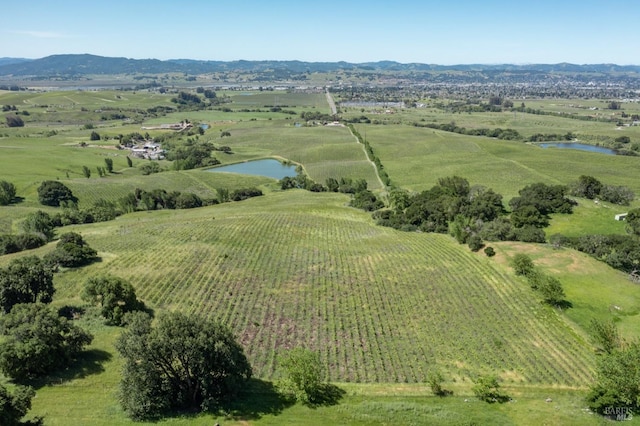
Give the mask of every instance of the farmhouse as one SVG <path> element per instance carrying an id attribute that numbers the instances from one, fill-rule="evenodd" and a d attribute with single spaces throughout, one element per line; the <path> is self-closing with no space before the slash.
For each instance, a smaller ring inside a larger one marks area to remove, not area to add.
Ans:
<path id="1" fill-rule="evenodd" d="M 165 150 L 161 149 L 161 144 L 150 141 L 145 141 L 136 145 L 131 148 L 131 153 L 133 157 L 142 159 L 157 160 L 161 160 L 165 158 Z"/>

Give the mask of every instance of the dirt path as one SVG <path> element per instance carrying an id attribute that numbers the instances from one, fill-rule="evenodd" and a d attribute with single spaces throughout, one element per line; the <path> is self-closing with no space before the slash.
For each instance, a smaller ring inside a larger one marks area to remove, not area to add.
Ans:
<path id="1" fill-rule="evenodd" d="M 370 163 L 374 170 L 374 172 L 380 185 L 381 189 L 386 192 L 386 187 L 382 181 L 380 177 L 376 166 L 374 162 L 371 160 L 364 144 L 360 143 L 360 142 L 356 135 L 352 132 L 351 127 L 348 127 L 350 131 L 350 132 L 356 141 L 362 148 L 364 152 L 368 162 Z"/>
<path id="2" fill-rule="evenodd" d="M 337 108 L 333 99 L 330 93 L 329 92 L 328 87 L 326 90 L 326 95 L 327 101 L 330 107 L 332 115 L 336 115 L 337 113 Z"/>

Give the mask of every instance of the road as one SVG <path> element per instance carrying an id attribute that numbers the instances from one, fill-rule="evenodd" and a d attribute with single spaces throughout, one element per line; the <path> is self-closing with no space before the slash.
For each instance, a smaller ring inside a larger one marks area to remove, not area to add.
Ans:
<path id="1" fill-rule="evenodd" d="M 329 92 L 329 90 L 327 87 L 326 92 L 326 97 L 330 107 L 332 115 L 336 115 L 337 113 L 337 109 L 334 101 L 332 97 Z"/>

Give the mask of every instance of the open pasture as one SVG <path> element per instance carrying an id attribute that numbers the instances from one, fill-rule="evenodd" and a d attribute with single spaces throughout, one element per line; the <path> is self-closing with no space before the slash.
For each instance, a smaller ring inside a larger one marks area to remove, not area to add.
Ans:
<path id="1" fill-rule="evenodd" d="M 614 320 L 624 338 L 631 341 L 637 338 L 637 333 L 640 328 L 640 286 L 629 281 L 626 274 L 596 261 L 586 254 L 567 249 L 556 249 L 546 245 L 535 245 L 516 242 L 492 243 L 497 252 L 496 261 L 506 267 L 509 258 L 518 253 L 528 254 L 539 268 L 557 278 L 561 281 L 572 307 L 564 311 L 563 315 L 575 324 L 587 335 L 593 318 L 603 321 Z"/>

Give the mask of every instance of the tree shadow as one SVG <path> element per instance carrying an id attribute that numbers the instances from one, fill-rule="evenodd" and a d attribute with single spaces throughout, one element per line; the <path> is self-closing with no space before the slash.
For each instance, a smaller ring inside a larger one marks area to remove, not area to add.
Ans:
<path id="1" fill-rule="evenodd" d="M 258 420 L 265 415 L 278 415 L 286 408 L 294 404 L 294 403 L 279 392 L 272 382 L 252 378 L 234 400 L 223 405 L 221 409 L 226 417 L 238 421 Z"/>
<path id="2" fill-rule="evenodd" d="M 111 360 L 113 356 L 109 352 L 98 349 L 92 349 L 83 351 L 79 354 L 76 360 L 71 363 L 71 365 L 64 369 L 53 371 L 45 377 L 28 380 L 24 384 L 31 386 L 37 389 L 47 386 L 63 384 L 76 379 L 81 379 L 92 375 L 99 374 L 105 371 L 103 364 Z"/>
<path id="3" fill-rule="evenodd" d="M 452 396 L 454 391 L 442 388 L 437 392 L 435 394 L 436 396 L 444 398 L 445 397 Z"/>
<path id="4" fill-rule="evenodd" d="M 570 301 L 566 300 L 559 300 L 561 301 L 556 301 L 554 304 L 554 306 L 562 310 L 566 310 L 572 308 L 573 308 L 573 304 Z"/>
<path id="5" fill-rule="evenodd" d="M 343 389 L 339 388 L 339 387 L 329 383 L 325 383 L 320 386 L 312 401 L 306 404 L 308 407 L 315 408 L 321 406 L 328 406 L 337 405 L 346 393 Z"/>

